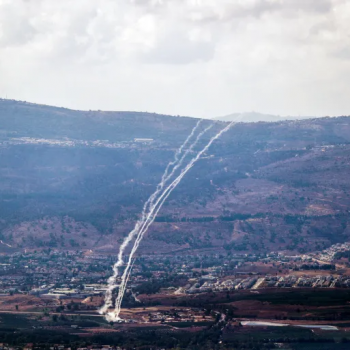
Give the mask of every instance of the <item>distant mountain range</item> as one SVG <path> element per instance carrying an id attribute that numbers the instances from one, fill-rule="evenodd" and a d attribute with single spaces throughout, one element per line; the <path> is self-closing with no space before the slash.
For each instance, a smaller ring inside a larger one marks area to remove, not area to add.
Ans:
<path id="1" fill-rule="evenodd" d="M 257 122 L 278 122 L 286 120 L 295 120 L 308 119 L 313 117 L 303 117 L 281 116 L 268 114 L 264 114 L 255 112 L 245 112 L 243 113 L 235 113 L 228 115 L 220 117 L 216 117 L 212 119 L 224 121 L 247 122 L 248 123 Z"/>

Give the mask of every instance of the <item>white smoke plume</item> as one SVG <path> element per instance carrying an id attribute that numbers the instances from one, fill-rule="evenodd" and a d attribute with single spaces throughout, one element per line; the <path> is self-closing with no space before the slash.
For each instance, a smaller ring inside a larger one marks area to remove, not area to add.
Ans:
<path id="1" fill-rule="evenodd" d="M 186 174 L 192 167 L 209 148 L 215 140 L 219 138 L 222 134 L 228 131 L 234 123 L 233 121 L 214 136 L 210 140 L 204 148 L 200 151 L 197 154 L 187 165 L 181 172 L 179 176 L 166 188 L 156 202 L 152 207 L 143 225 L 139 231 L 133 247 L 131 253 L 130 253 L 128 262 L 123 274 L 117 297 L 114 311 L 110 312 L 106 315 L 106 319 L 110 321 L 116 321 L 120 319 L 119 315 L 121 308 L 121 304 L 125 291 L 127 281 L 130 275 L 131 262 L 135 253 L 137 250 L 145 232 L 147 231 L 149 227 L 153 222 L 165 201 L 171 193 L 181 181 Z"/>
<path id="2" fill-rule="evenodd" d="M 105 295 L 105 301 L 104 305 L 100 308 L 99 313 L 104 315 L 113 304 L 113 290 L 117 287 L 116 280 L 119 273 L 119 269 L 123 264 L 123 259 L 124 251 L 131 241 L 139 231 L 140 228 L 146 219 L 148 215 L 146 213 L 149 206 L 153 204 L 154 200 L 163 188 L 165 184 L 171 177 L 179 166 L 180 166 L 187 155 L 193 148 L 198 141 L 200 137 L 204 134 L 205 130 L 198 135 L 195 141 L 191 146 L 183 155 L 179 160 L 179 157 L 186 146 L 197 130 L 201 123 L 203 119 L 200 119 L 192 130 L 188 137 L 181 146 L 176 152 L 174 156 L 174 160 L 169 163 L 166 168 L 163 175 L 161 180 L 157 187 L 155 192 L 151 195 L 144 205 L 142 212 L 141 217 L 136 223 L 134 228 L 128 235 L 124 240 L 119 250 L 117 262 L 113 265 L 113 273 L 111 277 L 107 280 L 108 286 Z M 169 175 L 168 174 L 169 170 L 174 164 L 174 167 Z"/>
<path id="3" fill-rule="evenodd" d="M 145 225 L 149 226 L 148 221 L 152 219 L 152 215 L 156 207 L 169 190 L 169 189 L 173 187 L 174 181 L 166 190 L 165 189 L 158 199 L 156 204 L 152 205 L 155 197 L 154 194 L 150 197 L 152 200 L 150 203 L 150 209 L 146 217 L 141 224 L 141 228 L 139 226 L 132 231 L 129 235 L 135 231 L 137 236 L 139 236 L 140 232 L 144 232 Z M 182 163 L 187 154 L 194 148 L 200 139 L 206 132 L 212 128 L 215 123 L 213 123 L 206 128 L 199 134 L 197 136 L 195 140 L 189 148 L 185 152 L 179 162 L 173 169 L 171 173 L 167 176 L 166 181 L 173 175 L 175 171 Z M 124 274 L 123 274 L 120 286 L 118 295 L 124 295 L 128 277 Z M 124 289 L 122 293 L 120 293 L 120 289 Z M 118 298 L 116 301 L 116 305 L 118 305 Z M 165 183 L 165 181 L 162 185 L 162 189 Z M 127 266 L 128 270 L 131 267 Z M 156 190 L 157 194 L 160 192 Z M 155 217 L 154 217 L 152 221 L 153 222 Z M 119 303 L 121 304 L 121 299 Z M 136 232 L 135 230 L 139 230 Z M 114 319 L 109 319 L 112 320 Z"/>

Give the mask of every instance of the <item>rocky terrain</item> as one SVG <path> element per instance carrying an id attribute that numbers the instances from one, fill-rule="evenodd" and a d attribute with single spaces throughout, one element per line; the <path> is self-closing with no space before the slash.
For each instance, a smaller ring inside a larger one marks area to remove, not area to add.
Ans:
<path id="1" fill-rule="evenodd" d="M 47 248 L 70 249 L 83 248 L 104 251 L 116 251 L 122 239 L 132 227 L 149 195 L 153 192 L 167 164 L 197 122 L 195 118 L 165 116 L 148 113 L 122 112 L 78 111 L 0 99 L 0 251 Z M 265 123 L 237 124 L 211 147 L 205 157 L 199 161 L 169 198 L 140 248 L 144 252 L 166 253 L 175 251 L 194 252 L 207 250 L 240 252 L 259 251 L 292 251 L 305 252 L 324 249 L 334 244 L 348 241 L 350 234 L 349 210 L 350 130 L 350 117 L 339 117 Z M 224 126 L 224 122 L 218 122 L 198 146 L 204 145 L 210 135 Z M 214 121 L 208 120 L 201 124 L 202 129 Z"/>

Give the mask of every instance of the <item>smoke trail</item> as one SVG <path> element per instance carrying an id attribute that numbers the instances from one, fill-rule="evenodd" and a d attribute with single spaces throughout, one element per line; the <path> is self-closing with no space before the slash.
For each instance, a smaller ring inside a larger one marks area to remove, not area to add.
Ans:
<path id="1" fill-rule="evenodd" d="M 159 186 L 165 182 L 169 177 L 167 176 L 170 167 L 178 162 L 179 158 L 179 156 L 187 145 L 189 141 L 192 137 L 194 135 L 203 119 L 200 119 L 195 126 L 190 134 L 185 141 L 181 146 L 176 152 L 174 157 L 174 161 L 170 162 L 167 166 L 163 175 L 160 184 L 157 186 Z"/>
<path id="2" fill-rule="evenodd" d="M 158 199 L 155 205 L 153 205 L 154 198 L 157 197 L 154 195 L 160 193 L 157 191 L 149 198 L 151 199 L 150 204 L 150 210 L 147 215 L 145 219 L 143 218 L 141 222 L 139 222 L 140 225 L 135 226 L 135 228 L 129 235 L 133 234 L 138 236 L 144 229 L 145 226 L 151 218 L 153 213 L 156 206 L 159 202 L 164 196 L 170 187 L 168 187 L 161 195 Z M 166 177 L 165 182 L 173 175 L 176 170 L 182 163 L 187 154 L 194 148 L 202 136 L 209 130 L 213 127 L 215 123 L 213 123 L 206 128 L 199 134 L 197 136 L 195 140 L 190 147 L 186 151 L 182 157 L 179 162 L 173 169 L 171 173 Z M 121 283 L 119 287 L 125 289 L 126 285 L 125 280 L 125 276 L 124 274 Z M 100 313 L 104 313 L 110 308 L 106 304 L 100 311 Z M 109 306 L 112 306 L 112 293 L 109 295 L 111 296 Z M 161 188 L 163 188 L 165 183 L 163 182 Z M 117 287 L 115 286 L 112 288 L 114 289 Z M 121 260 L 121 265 L 123 262 Z M 125 292 L 123 290 L 123 295 Z M 141 229 L 140 227 L 141 224 Z"/>
<path id="3" fill-rule="evenodd" d="M 127 281 L 130 274 L 130 265 L 133 257 L 136 251 L 137 250 L 145 232 L 147 231 L 149 227 L 153 222 L 165 201 L 171 193 L 181 181 L 186 174 L 192 167 L 209 148 L 213 142 L 230 129 L 234 122 L 232 122 L 210 139 L 210 140 L 206 146 L 195 156 L 181 172 L 179 176 L 166 188 L 153 206 L 151 211 L 148 216 L 145 223 L 139 232 L 136 239 L 128 260 L 127 266 L 123 273 L 122 278 L 114 311 L 107 314 L 106 319 L 115 321 L 120 319 L 119 316 L 121 307 L 121 303 L 124 295 Z"/>
<path id="4" fill-rule="evenodd" d="M 163 174 L 160 182 L 157 186 L 156 190 L 150 197 L 145 204 L 143 209 L 142 218 L 143 222 L 146 217 L 145 211 L 146 213 L 147 206 L 151 206 L 156 197 L 160 192 L 163 188 L 167 181 L 171 178 L 174 173 L 181 165 L 183 161 L 189 153 L 197 143 L 202 135 L 208 130 L 206 129 L 199 134 L 193 144 L 184 152 L 183 156 L 179 159 L 179 157 L 182 151 L 192 137 L 194 135 L 203 119 L 200 119 L 195 126 L 190 134 L 181 146 L 176 152 L 174 156 L 174 161 L 169 162 Z M 175 165 L 170 174 L 168 174 L 170 167 Z"/>
<path id="5" fill-rule="evenodd" d="M 135 262 L 136 259 L 135 258 L 131 264 L 131 268 L 130 266 L 129 272 L 127 276 L 126 281 L 128 281 L 130 277 L 131 271 Z"/>
<path id="6" fill-rule="evenodd" d="M 187 156 L 194 148 L 197 144 L 201 137 L 214 126 L 215 123 L 213 123 L 206 128 L 200 133 L 197 136 L 195 140 L 190 146 L 184 153 L 180 160 L 178 162 L 174 167 L 171 172 L 164 180 L 162 184 L 162 188 L 163 188 L 167 181 L 173 176 L 176 171 L 182 164 L 184 160 Z"/>
<path id="7" fill-rule="evenodd" d="M 109 308 L 113 305 L 113 290 L 117 287 L 116 283 L 116 279 L 119 273 L 119 269 L 123 264 L 123 255 L 126 248 L 131 241 L 139 231 L 140 227 L 144 222 L 147 217 L 146 213 L 148 206 L 152 205 L 154 200 L 159 193 L 163 188 L 165 184 L 174 173 L 181 164 L 189 152 L 195 145 L 198 141 L 200 136 L 202 136 L 206 130 L 196 137 L 196 141 L 192 145 L 183 155 L 180 160 L 179 157 L 183 150 L 186 146 L 197 130 L 203 119 L 200 119 L 192 130 L 190 134 L 181 146 L 176 152 L 174 156 L 174 161 L 171 161 L 167 166 L 160 182 L 157 186 L 156 190 L 149 198 L 144 205 L 142 210 L 141 219 L 138 220 L 134 228 L 128 235 L 124 240 L 119 250 L 117 262 L 113 265 L 113 273 L 111 277 L 107 280 L 108 286 L 105 295 L 105 304 L 100 308 L 99 313 L 102 314 L 106 313 Z M 168 176 L 169 168 L 174 165 L 175 165 L 170 174 Z"/>
<path id="8" fill-rule="evenodd" d="M 148 219 L 150 219 L 145 228 L 139 232 L 138 236 L 135 242 L 131 253 L 129 257 L 129 261 L 123 275 L 118 295 L 114 312 L 108 313 L 108 319 L 113 320 L 119 319 L 119 316 L 122 299 L 125 292 L 126 284 L 127 280 L 126 277 L 131 273 L 126 270 L 130 269 L 130 260 L 136 251 L 143 237 L 143 235 L 147 230 L 148 228 L 153 222 L 158 213 L 165 201 L 172 191 L 178 184 L 194 164 L 201 156 L 205 152 L 206 152 L 213 142 L 218 138 L 231 127 L 234 123 L 230 123 L 228 126 L 223 129 L 209 141 L 209 142 L 190 162 L 182 171 L 180 175 L 171 183 L 163 193 L 154 206 L 152 211 L 149 215 Z M 153 216 L 154 209 L 159 203 L 161 200 L 161 202 L 154 215 Z"/>

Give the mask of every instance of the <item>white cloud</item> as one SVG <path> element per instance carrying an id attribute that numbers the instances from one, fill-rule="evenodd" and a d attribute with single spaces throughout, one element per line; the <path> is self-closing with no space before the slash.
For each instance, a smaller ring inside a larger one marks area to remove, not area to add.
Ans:
<path id="1" fill-rule="evenodd" d="M 175 114 L 202 116 L 222 115 L 237 111 L 255 110 L 268 113 L 284 114 L 325 115 L 350 114 L 349 92 L 350 62 L 349 44 L 350 36 L 350 3 L 346 0 L 81 0 L 70 1 L 27 0 L 0 0 L 0 95 L 20 99 L 84 109 L 144 110 Z"/>

